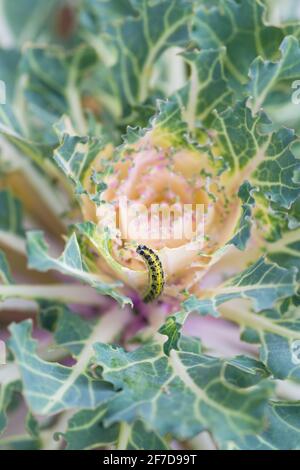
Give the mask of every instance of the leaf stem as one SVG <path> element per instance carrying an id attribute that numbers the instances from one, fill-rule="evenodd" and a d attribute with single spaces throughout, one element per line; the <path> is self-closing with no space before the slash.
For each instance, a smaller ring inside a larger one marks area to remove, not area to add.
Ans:
<path id="1" fill-rule="evenodd" d="M 79 284 L 60 284 L 38 285 L 0 285 L 0 299 L 15 298 L 15 299 L 20 298 L 27 300 L 44 299 L 57 300 L 66 303 L 74 303 L 84 305 L 99 305 L 101 298 L 99 294 L 93 289 L 88 286 L 84 286 Z"/>
<path id="2" fill-rule="evenodd" d="M 82 49 L 79 54 L 75 56 L 74 60 L 71 66 L 71 70 L 66 90 L 66 95 L 74 122 L 76 128 L 78 132 L 82 135 L 87 135 L 87 127 L 80 98 L 78 87 L 76 82 L 77 76 L 78 65 L 80 61 L 82 53 Z"/>
<path id="3" fill-rule="evenodd" d="M 260 314 L 250 313 L 245 311 L 245 307 L 242 307 L 239 311 L 229 308 L 222 307 L 220 310 L 222 317 L 228 320 L 232 321 L 245 327 L 251 328 L 259 332 L 264 331 L 268 331 L 271 333 L 275 334 L 289 338 L 293 340 L 300 339 L 300 331 L 293 331 L 284 326 L 282 326 L 273 319 L 267 318 Z"/>
<path id="4" fill-rule="evenodd" d="M 118 438 L 117 446 L 117 450 L 126 450 L 128 441 L 129 441 L 130 433 L 131 433 L 129 424 L 128 424 L 125 422 L 121 422 L 120 426 L 120 430 Z"/>

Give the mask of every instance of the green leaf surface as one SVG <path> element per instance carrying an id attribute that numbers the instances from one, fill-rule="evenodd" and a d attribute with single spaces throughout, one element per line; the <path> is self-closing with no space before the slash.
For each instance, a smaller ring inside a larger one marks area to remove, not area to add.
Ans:
<path id="1" fill-rule="evenodd" d="M 24 255 L 25 249 L 25 234 L 23 224 L 23 209 L 20 200 L 14 197 L 12 193 L 8 190 L 0 190 L 0 245 L 6 248 L 10 248 Z"/>
<path id="2" fill-rule="evenodd" d="M 227 76 L 232 87 L 239 93 L 243 90 L 243 85 L 248 81 L 248 72 L 251 62 L 258 56 L 269 59 L 275 58 L 278 53 L 278 49 L 283 37 L 283 33 L 281 29 L 266 24 L 264 17 L 265 10 L 261 2 L 257 0 L 244 0 L 241 2 L 234 0 L 221 0 L 215 5 L 210 5 L 209 7 L 201 6 L 196 13 L 193 31 L 193 38 L 201 48 L 205 49 L 226 47 L 226 55 L 225 68 Z"/>
<path id="3" fill-rule="evenodd" d="M 103 420 L 106 410 L 105 405 L 93 410 L 83 410 L 77 413 L 70 419 L 67 431 L 64 435 L 67 445 L 67 450 L 92 449 L 97 449 L 109 446 L 117 446 L 118 450 L 140 450 L 144 449 L 151 450 L 163 450 L 167 448 L 163 440 L 156 434 L 147 429 L 143 422 L 139 421 L 135 422 L 130 426 L 125 423 L 119 424 L 114 424 L 109 427 L 104 427 Z"/>
<path id="4" fill-rule="evenodd" d="M 221 111 L 231 104 L 232 94 L 228 87 L 224 72 L 224 60 L 225 48 L 198 51 L 198 50 L 183 53 L 182 55 L 191 70 L 190 78 L 185 86 L 170 96 L 168 101 L 160 103 L 157 115 L 151 121 L 152 126 L 156 129 L 161 129 L 161 133 L 168 134 L 168 139 L 173 143 L 186 145 L 187 135 L 190 134 L 193 138 L 197 133 L 197 128 L 204 124 L 209 126 L 214 118 L 213 112 L 217 109 Z"/>
<path id="5" fill-rule="evenodd" d="M 41 444 L 40 440 L 29 435 L 23 434 L 25 435 L 14 435 L 4 439 L 1 439 L 0 444 L 0 449 L 3 450 L 40 450 L 41 448 Z"/>
<path id="6" fill-rule="evenodd" d="M 101 279 L 101 275 L 89 272 L 83 260 L 75 233 L 69 239 L 62 254 L 59 258 L 53 258 L 48 252 L 48 247 L 43 237 L 42 231 L 32 231 L 27 233 L 27 242 L 28 266 L 33 269 L 43 272 L 50 270 L 56 270 L 62 273 L 73 277 L 95 288 L 100 294 L 109 295 L 114 298 L 123 305 L 132 301 L 118 292 L 114 289 L 120 286 L 119 282 L 108 284 Z"/>
<path id="7" fill-rule="evenodd" d="M 11 275 L 10 268 L 7 261 L 5 254 L 1 251 L 0 252 L 0 278 L 3 283 L 4 284 L 8 285 L 12 283 L 13 283 L 13 279 Z"/>
<path id="8" fill-rule="evenodd" d="M 299 450 L 300 426 L 299 428 L 300 407 L 299 402 L 290 402 L 278 401 L 276 402 L 271 402 L 268 407 L 266 417 L 266 429 L 259 435 L 242 437 L 231 443 L 227 447 L 227 449 L 234 450 Z"/>
<path id="9" fill-rule="evenodd" d="M 18 70 L 20 58 L 20 52 L 16 49 L 11 47 L 7 49 L 0 49 L 0 73 L 1 79 L 5 85 L 5 94 L 6 102 L 12 102 L 14 99 L 16 92 L 17 92 L 16 87 L 18 83 Z"/>
<path id="10" fill-rule="evenodd" d="M 79 194 L 88 194 L 82 184 L 87 171 L 90 171 L 95 159 L 103 149 L 105 145 L 104 141 L 99 138 L 85 136 L 81 137 L 77 135 L 70 135 L 70 124 L 64 116 L 55 126 L 59 139 L 60 145 L 55 150 L 53 156 L 55 161 L 67 178 L 69 178 L 75 186 L 75 191 Z"/>
<path id="11" fill-rule="evenodd" d="M 180 311 L 172 315 L 167 318 L 165 322 L 159 330 L 159 333 L 168 337 L 167 341 L 164 344 L 164 352 L 167 356 L 172 349 L 178 349 L 180 340 L 182 339 L 181 332 L 182 327 L 188 315 L 188 313 L 184 311 Z"/>
<path id="12" fill-rule="evenodd" d="M 138 2 L 128 2 L 124 5 L 115 7 L 108 6 L 106 1 L 88 1 L 88 9 L 83 13 L 81 37 L 95 49 L 100 61 L 100 66 L 94 70 L 100 92 L 99 100 L 115 116 L 119 118 L 126 118 L 127 123 L 136 114 L 134 108 L 145 101 L 148 97 L 151 89 L 151 81 L 157 60 L 168 48 L 185 44 L 189 41 L 188 26 L 192 11 L 192 2 L 184 0 L 163 0 L 159 2 L 149 2 L 145 0 Z M 107 17 L 108 11 L 116 13 Z"/>
<path id="13" fill-rule="evenodd" d="M 232 95 L 227 85 L 224 70 L 224 62 L 225 48 L 190 52 L 186 52 L 182 55 L 191 68 L 191 77 L 187 85 L 178 92 L 178 100 L 183 109 L 182 116 L 183 120 L 186 120 L 190 130 L 197 124 L 202 123 L 209 125 L 214 117 L 212 113 L 215 109 L 224 110 L 231 102 Z"/>
<path id="14" fill-rule="evenodd" d="M 300 380 L 300 323 L 297 317 L 295 318 L 288 312 L 283 316 L 275 310 L 267 310 L 257 314 L 242 314 L 237 316 L 237 320 L 244 329 L 242 335 L 242 339 L 251 343 L 260 343 L 260 359 L 275 377 L 282 380 L 287 379 L 298 381 Z"/>
<path id="15" fill-rule="evenodd" d="M 52 125 L 65 114 L 69 116 L 76 131 L 81 135 L 85 135 L 88 128 L 86 117 L 81 102 L 82 95 L 81 88 L 81 83 L 87 71 L 93 62 L 93 57 L 84 46 L 75 48 L 72 52 L 67 52 L 61 47 L 55 46 L 51 47 L 37 46 L 28 46 L 24 52 L 22 59 L 22 71 L 26 78 L 25 94 L 27 99 L 26 104 L 30 113 L 36 117 L 31 130 L 36 134 L 40 126 L 40 133 L 45 141 L 46 135 L 51 143 L 56 144 L 56 137 L 52 129 Z M 39 126 L 37 126 L 36 120 L 40 118 Z"/>
<path id="16" fill-rule="evenodd" d="M 102 344 L 95 344 L 96 360 L 103 369 L 103 377 L 119 391 L 107 404 L 107 411 L 104 422 L 108 425 L 121 421 L 131 422 L 135 419 L 143 419 L 161 435 L 170 433 L 175 437 L 182 439 L 196 435 L 204 428 L 212 432 L 218 443 L 233 439 L 241 434 L 254 433 L 263 427 L 263 411 L 272 388 L 268 381 L 264 379 L 267 375 L 265 370 L 256 361 L 242 357 L 227 361 L 183 350 L 172 350 L 169 357 L 164 354 L 162 345 L 158 343 L 150 343 L 132 352 L 126 353 L 123 349 Z"/>
<path id="17" fill-rule="evenodd" d="M 255 311 L 271 308 L 277 300 L 291 296 L 296 292 L 296 272 L 292 267 L 290 270 L 278 267 L 276 264 L 266 262 L 263 257 L 236 277 L 220 285 L 207 294 L 206 298 L 199 299 L 194 296 L 183 302 L 183 307 L 186 312 L 194 311 L 203 315 L 209 314 L 214 316 L 218 316 L 218 307 L 224 303 L 234 299 L 246 298 L 253 301 Z"/>
<path id="18" fill-rule="evenodd" d="M 298 227 L 293 230 L 283 230 L 281 237 L 267 245 L 269 259 L 281 266 L 288 268 L 293 267 L 297 270 L 298 274 L 297 277 L 299 280 L 300 272 L 300 242 L 299 244 L 300 231 Z"/>
<path id="19" fill-rule="evenodd" d="M 5 232 L 14 234 L 23 237 L 24 235 L 24 231 L 22 218 L 23 218 L 21 202 L 13 196 L 11 192 L 7 190 L 2 190 L 0 193 L 0 230 Z"/>
<path id="20" fill-rule="evenodd" d="M 254 117 L 251 116 L 251 112 L 244 103 L 237 103 L 234 108 L 230 108 L 222 113 L 217 114 L 213 127 L 217 132 L 216 140 L 220 153 L 232 176 L 236 174 L 236 179 L 233 178 L 233 184 L 240 185 L 246 178 L 257 190 L 257 196 L 264 201 L 273 201 L 282 207 L 289 208 L 299 195 L 299 182 L 297 182 L 296 175 L 299 168 L 299 162 L 292 152 L 291 145 L 295 139 L 294 131 L 284 128 L 273 132 L 270 128 L 270 122 L 265 115 L 261 113 Z"/>
<path id="21" fill-rule="evenodd" d="M 40 142 L 34 139 L 32 135 L 29 135 L 27 127 L 28 121 L 25 122 L 25 117 L 21 113 L 22 108 L 19 105 L 17 111 L 11 102 L 7 102 L 6 104 L 1 104 L 0 109 L 0 132 L 11 145 L 24 155 L 39 168 L 45 170 L 45 162 L 47 161 L 45 157 L 50 157 L 52 150 L 48 142 Z M 55 167 L 48 160 L 47 167 L 51 176 L 55 176 Z"/>
<path id="22" fill-rule="evenodd" d="M 235 246 L 240 250 L 244 250 L 249 239 L 251 235 L 252 221 L 252 209 L 255 204 L 255 200 L 252 195 L 255 190 L 249 183 L 247 180 L 239 188 L 238 196 L 242 202 L 242 212 L 239 220 L 236 226 L 234 231 L 234 235 L 231 239 L 227 244 L 231 244 Z"/>
<path id="23" fill-rule="evenodd" d="M 267 104 L 271 93 L 280 88 L 286 87 L 286 100 L 291 100 L 292 88 L 293 81 L 298 79 L 300 74 L 300 56 L 299 41 L 295 38 L 291 36 L 286 36 L 280 47 L 281 54 L 281 58 L 278 62 L 265 61 L 260 57 L 255 59 L 250 68 L 250 81 L 248 85 L 249 93 L 253 99 L 251 105 L 254 112 L 257 112 L 265 103 Z"/>
<path id="24" fill-rule="evenodd" d="M 13 324 L 10 326 L 11 338 L 9 342 L 9 346 L 13 353 L 20 369 L 24 390 L 24 395 L 30 409 L 34 412 L 42 415 L 53 414 L 63 410 L 83 407 L 86 408 L 94 408 L 109 397 L 112 393 L 110 385 L 98 379 L 93 378 L 88 368 L 92 355 L 91 343 L 95 341 L 97 337 L 94 331 L 95 336 L 86 343 L 86 347 L 82 350 L 77 362 L 73 367 L 68 367 L 55 363 L 46 362 L 39 357 L 36 352 L 37 342 L 31 338 L 32 323 L 30 319 L 18 324 Z"/>
<path id="25" fill-rule="evenodd" d="M 53 29 L 54 17 L 55 11 L 61 0 L 49 0 L 47 4 L 43 4 L 38 0 L 23 0 L 17 4 L 8 0 L 1 0 L 1 10 L 3 18 L 13 37 L 14 41 L 17 45 L 22 46 L 26 41 L 40 38 L 44 40 L 50 36 L 54 32 Z"/>
<path id="26" fill-rule="evenodd" d="M 7 380 L 1 383 L 0 392 L 0 436 L 5 429 L 7 424 L 7 411 L 13 400 L 16 393 L 21 391 L 21 382 L 18 380 Z"/>
<path id="27" fill-rule="evenodd" d="M 87 239 L 93 249 L 96 249 L 99 254 L 103 257 L 112 270 L 116 272 L 119 278 L 123 280 L 126 283 L 130 284 L 131 281 L 140 281 L 141 277 L 145 277 L 146 271 L 136 271 L 129 268 L 120 263 L 118 260 L 116 260 L 112 254 L 112 245 L 111 240 L 113 236 L 110 232 L 109 228 L 100 231 L 95 223 L 89 221 L 77 224 L 76 224 L 74 227 L 77 231 Z"/>
<path id="28" fill-rule="evenodd" d="M 50 302 L 40 301 L 39 319 L 41 326 L 53 332 L 53 338 L 56 345 L 66 350 L 74 357 L 78 357 L 82 352 L 93 335 L 94 331 L 101 329 L 101 321 L 97 320 L 91 320 L 88 322 L 83 318 L 68 308 L 66 305 Z"/>

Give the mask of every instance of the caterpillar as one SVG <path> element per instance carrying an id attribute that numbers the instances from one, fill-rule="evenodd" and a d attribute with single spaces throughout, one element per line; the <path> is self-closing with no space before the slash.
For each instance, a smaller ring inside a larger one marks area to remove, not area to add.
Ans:
<path id="1" fill-rule="evenodd" d="M 159 256 L 150 248 L 144 245 L 138 245 L 136 251 L 144 260 L 148 268 L 149 284 L 148 288 L 143 298 L 144 303 L 148 303 L 154 300 L 162 293 L 164 286 L 164 274 L 161 262 Z"/>

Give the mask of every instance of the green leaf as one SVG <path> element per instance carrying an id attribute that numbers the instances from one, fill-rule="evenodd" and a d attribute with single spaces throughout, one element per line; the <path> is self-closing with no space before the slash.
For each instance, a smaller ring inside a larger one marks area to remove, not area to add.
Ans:
<path id="1" fill-rule="evenodd" d="M 23 218 L 21 202 L 16 198 L 15 198 L 9 190 L 0 190 L 0 231 L 6 232 L 21 236 L 23 237 L 24 235 L 23 221 L 22 218 Z"/>
<path id="2" fill-rule="evenodd" d="M 0 133 L 4 138 L 1 142 L 1 146 L 3 153 L 3 167 L 6 172 L 20 171 L 24 176 L 24 186 L 29 186 L 28 191 L 33 190 L 38 192 L 41 200 L 47 210 L 56 217 L 58 227 L 63 225 L 59 218 L 69 207 L 68 200 L 65 193 L 63 195 L 61 189 L 64 188 L 68 190 L 65 178 L 54 164 L 49 158 L 52 153 L 52 147 L 47 143 L 41 143 L 31 140 L 25 133 L 25 131 L 20 124 L 9 104 L 0 106 Z M 61 186 L 55 186 L 54 182 L 61 182 Z M 20 192 L 24 193 L 24 188 L 20 188 Z"/>
<path id="3" fill-rule="evenodd" d="M 16 49 L 11 48 L 7 49 L 0 49 L 0 69 L 1 79 L 5 84 L 6 102 L 13 102 L 14 98 L 17 91 L 18 77 L 18 66 L 20 59 L 20 52 Z"/>
<path id="4" fill-rule="evenodd" d="M 25 424 L 26 426 L 26 430 L 28 431 L 29 435 L 33 437 L 34 438 L 38 438 L 39 436 L 39 424 L 37 420 L 31 412 L 28 412 L 26 418 Z"/>
<path id="5" fill-rule="evenodd" d="M 23 223 L 23 212 L 21 203 L 19 199 L 15 198 L 9 190 L 0 190 L 0 244 L 6 247 L 8 247 L 20 253 L 24 254 L 25 250 L 24 232 Z"/>
<path id="6" fill-rule="evenodd" d="M 40 197 L 46 207 L 51 209 L 51 213 L 60 214 L 68 207 L 66 201 L 59 197 L 60 190 L 53 191 L 53 180 L 58 181 L 65 187 L 66 180 L 62 181 L 61 174 L 49 158 L 52 154 L 52 148 L 45 134 L 32 133 L 31 124 L 37 129 L 37 123 L 44 122 L 44 117 L 37 116 L 32 112 L 28 110 L 23 94 L 24 76 L 21 80 L 21 70 L 20 63 L 21 57 L 19 51 L 13 50 L 0 50 L 0 72 L 1 80 L 5 81 L 6 95 L 6 104 L 1 104 L 0 109 L 0 132 L 3 138 L 1 136 L 1 168 L 4 174 L 10 172 L 17 171 L 21 171 L 24 176 L 24 186 L 26 187 L 28 183 L 36 190 L 40 192 Z M 24 189 L 20 188 L 19 192 Z"/>
<path id="7" fill-rule="evenodd" d="M 290 311 L 283 316 L 279 314 L 276 310 L 267 310 L 259 313 L 259 315 L 255 314 L 242 312 L 241 314 L 235 316 L 236 321 L 238 321 L 243 328 L 242 339 L 249 342 L 260 344 L 260 358 L 275 378 L 282 379 L 290 379 L 300 381 L 300 321 L 296 318 L 290 317 Z M 234 318 L 233 311 L 229 317 Z"/>
<path id="8" fill-rule="evenodd" d="M 266 425 L 265 429 L 260 435 L 240 437 L 234 442 L 228 444 L 226 449 L 255 450 L 299 450 L 300 434 L 300 428 L 299 424 L 300 414 L 300 406 L 299 402 L 278 401 L 272 401 L 268 406 L 266 416 Z"/>
<path id="9" fill-rule="evenodd" d="M 51 302 L 40 301 L 40 305 L 39 318 L 41 326 L 53 332 L 53 338 L 56 345 L 66 350 L 74 357 L 80 356 L 86 346 L 90 342 L 95 330 L 102 329 L 102 322 L 98 320 L 87 321 L 64 305 Z"/>
<path id="10" fill-rule="evenodd" d="M 100 60 L 100 66 L 95 69 L 95 81 L 101 91 L 98 98 L 103 105 L 117 118 L 126 118 L 126 123 L 136 115 L 134 108 L 140 104 L 145 102 L 151 92 L 151 82 L 157 61 L 164 51 L 173 46 L 185 45 L 189 39 L 188 23 L 192 13 L 192 3 L 185 0 L 163 0 L 159 2 L 144 1 L 127 3 L 123 7 L 127 14 L 122 14 L 119 6 L 115 7 L 108 6 L 106 1 L 88 1 L 88 10 L 83 12 L 81 37 L 94 48 Z M 111 16 L 106 14 L 107 9 L 116 13 Z"/>
<path id="11" fill-rule="evenodd" d="M 270 331 L 259 332 L 262 345 L 260 355 L 261 359 L 276 378 L 283 379 L 291 379 L 300 381 L 300 324 L 299 320 L 285 319 L 273 320 Z"/>
<path id="12" fill-rule="evenodd" d="M 73 277 L 95 288 L 100 294 L 109 295 L 118 301 L 122 305 L 127 303 L 131 303 L 131 300 L 114 290 L 122 285 L 116 282 L 109 284 L 103 281 L 101 274 L 89 272 L 82 258 L 75 232 L 69 239 L 61 256 L 56 259 L 50 256 L 48 252 L 48 247 L 43 237 L 42 231 L 32 231 L 27 233 L 27 242 L 28 264 L 29 268 L 44 272 L 50 270 L 56 270 L 62 273 Z"/>
<path id="13" fill-rule="evenodd" d="M 10 268 L 7 261 L 5 254 L 1 251 L 0 252 L 0 278 L 3 283 L 7 285 L 13 283 L 13 279 L 11 275 Z"/>
<path id="14" fill-rule="evenodd" d="M 125 425 L 124 423 L 120 425 L 120 429 L 118 438 L 118 444 L 128 450 L 167 450 L 168 447 L 165 441 L 156 433 L 148 429 L 146 424 L 141 421 L 137 421 L 131 426 Z M 123 438 L 123 433 L 124 435 L 124 441 Z"/>
<path id="15" fill-rule="evenodd" d="M 58 312 L 64 309 L 63 304 L 69 303 L 82 305 L 97 306 L 100 300 L 99 295 L 96 290 L 86 285 L 79 285 L 78 282 L 73 283 L 39 284 L 24 284 L 16 283 L 11 275 L 9 266 L 4 253 L 0 251 L 0 279 L 2 283 L 0 286 L 0 300 L 13 299 L 18 299 L 34 301 L 37 305 L 42 305 L 43 314 L 47 304 L 48 310 L 52 310 L 53 314 L 50 320 L 51 314 L 46 314 L 45 326 L 42 321 L 42 326 L 47 329 L 51 329 L 57 320 Z M 18 304 L 18 309 L 28 312 L 28 304 L 26 302 Z"/>
<path id="16" fill-rule="evenodd" d="M 166 445 L 158 435 L 148 430 L 144 424 L 140 421 L 134 422 L 131 426 L 125 423 L 119 424 L 114 424 L 109 427 L 104 427 L 103 420 L 106 410 L 105 405 L 93 410 L 83 410 L 77 413 L 70 419 L 67 431 L 64 435 L 67 445 L 67 450 L 94 449 L 98 449 L 102 447 L 110 447 L 116 445 L 118 449 L 135 450 L 140 450 L 144 449 L 151 450 L 163 450 L 167 448 Z"/>
<path id="17" fill-rule="evenodd" d="M 45 145 L 36 143 L 27 138 L 24 134 L 21 124 L 15 114 L 12 108 L 7 104 L 5 105 L 1 105 L 0 112 L 0 131 L 3 136 L 20 151 L 25 154 L 37 165 L 42 166 L 43 156 L 44 153 L 50 155 L 49 147 Z"/>
<path id="18" fill-rule="evenodd" d="M 186 52 L 182 54 L 187 64 L 191 69 L 191 76 L 186 85 L 169 97 L 168 101 L 160 103 L 158 113 L 151 121 L 152 126 L 156 129 L 160 130 L 166 140 L 166 133 L 170 143 L 180 145 L 187 145 L 188 140 L 186 135 L 190 134 L 194 137 L 196 145 L 195 135 L 198 127 L 204 124 L 209 126 L 214 118 L 214 109 L 221 111 L 231 104 L 232 94 L 228 87 L 224 72 L 224 58 L 225 48 L 198 51 Z"/>
<path id="19" fill-rule="evenodd" d="M 237 103 L 233 108 L 229 108 L 222 113 L 216 113 L 216 119 L 212 126 L 217 132 L 215 143 L 218 147 L 224 162 L 224 166 L 228 167 L 231 179 L 228 183 L 226 191 L 236 190 L 245 179 L 256 188 L 255 199 L 260 199 L 266 206 L 270 200 L 284 208 L 289 208 L 299 195 L 299 184 L 296 180 L 296 175 L 299 168 L 299 162 L 292 153 L 291 146 L 295 139 L 294 131 L 283 128 L 276 132 L 270 129 L 270 122 L 262 112 L 253 118 L 251 112 L 244 103 Z"/>
<path id="20" fill-rule="evenodd" d="M 225 48 L 213 49 L 183 53 L 183 57 L 191 68 L 191 77 L 186 86 L 179 91 L 177 95 L 179 104 L 182 109 L 182 119 L 186 121 L 189 129 L 192 130 L 201 123 L 209 126 L 213 118 L 213 112 L 215 109 L 224 110 L 231 102 L 232 94 L 228 87 L 224 71 L 224 62 Z"/>
<path id="21" fill-rule="evenodd" d="M 104 141 L 98 138 L 85 136 L 81 137 L 70 133 L 70 124 L 67 118 L 63 117 L 56 125 L 55 127 L 59 138 L 60 144 L 54 151 L 53 157 L 56 162 L 65 175 L 70 179 L 75 186 L 75 191 L 79 194 L 89 194 L 83 187 L 83 182 L 87 172 L 91 170 L 91 167 L 95 159 L 103 149 L 105 145 Z M 97 184 L 96 186 L 96 195 L 89 195 L 92 198 L 97 195 Z"/>
<path id="22" fill-rule="evenodd" d="M 161 435 L 168 433 L 181 440 L 195 435 L 205 428 L 210 431 L 218 442 L 233 440 L 240 435 L 258 432 L 263 426 L 263 415 L 265 406 L 272 387 L 264 378 L 268 375 L 261 364 L 251 359 L 241 357 L 227 361 L 183 350 L 171 350 L 169 357 L 164 354 L 162 345 L 158 343 L 149 343 L 127 354 L 122 348 L 109 346 L 105 344 L 95 344 L 96 361 L 103 369 L 103 377 L 114 385 L 118 392 L 107 404 L 107 411 L 104 422 L 108 425 L 122 421 L 131 422 L 135 419 L 142 419 Z"/>
<path id="23" fill-rule="evenodd" d="M 0 128 L 6 137 L 21 151 L 30 157 L 43 171 L 47 170 L 52 177 L 58 177 L 59 173 L 53 162 L 48 158 L 52 156 L 53 146 L 57 144 L 57 137 L 52 127 L 63 114 L 67 113 L 76 130 L 84 136 L 87 131 L 87 124 L 82 106 L 79 85 L 86 70 L 89 66 L 89 55 L 84 53 L 84 48 L 76 48 L 72 54 L 68 54 L 61 48 L 29 45 L 24 51 L 19 71 L 14 70 L 14 74 L 22 72 L 22 91 L 25 95 L 21 106 L 16 100 L 15 107 L 7 105 L 1 107 L 2 124 Z"/>
<path id="24" fill-rule="evenodd" d="M 40 440 L 36 438 L 29 435 L 23 434 L 25 435 L 16 435 L 10 436 L 4 439 L 1 439 L 0 444 L 0 449 L 3 450 L 37 450 L 41 449 L 41 444 Z"/>
<path id="25" fill-rule="evenodd" d="M 180 311 L 168 317 L 163 325 L 159 330 L 159 333 L 168 337 L 167 341 L 164 344 L 164 352 L 167 356 L 172 349 L 179 349 L 179 342 L 182 337 L 181 332 L 182 327 L 188 315 L 188 313 L 184 311 Z"/>
<path id="26" fill-rule="evenodd" d="M 201 49 L 214 49 L 225 46 L 226 50 L 225 68 L 227 76 L 231 85 L 238 93 L 242 91 L 244 85 L 248 80 L 248 73 L 249 67 L 253 60 L 258 56 L 265 58 L 272 59 L 276 57 L 278 53 L 278 48 L 283 38 L 283 33 L 279 27 L 267 26 L 264 20 L 265 9 L 259 0 L 243 0 L 243 2 L 239 2 L 235 0 L 221 0 L 215 5 L 208 7 L 201 6 L 196 12 L 192 37 Z"/>
<path id="27" fill-rule="evenodd" d="M 67 450 L 75 450 L 99 448 L 109 446 L 116 443 L 119 429 L 119 425 L 116 424 L 108 428 L 103 426 L 103 416 L 106 409 L 105 405 L 103 405 L 93 410 L 82 410 L 77 413 L 70 419 L 66 433 L 63 436 L 67 443 Z"/>
<path id="28" fill-rule="evenodd" d="M 292 230 L 284 230 L 280 238 L 276 241 L 267 243 L 268 258 L 279 265 L 287 268 L 294 267 L 298 273 L 297 277 L 299 280 L 300 272 L 300 244 L 299 240 L 300 234 L 300 229 L 298 228 Z"/>
<path id="29" fill-rule="evenodd" d="M 50 143 L 46 141 L 37 140 L 35 135 L 32 135 L 28 129 L 29 123 L 33 116 L 31 114 L 23 115 L 24 110 L 18 101 L 14 102 L 12 99 L 5 104 L 1 104 L 0 109 L 0 132 L 10 144 L 18 150 L 22 154 L 26 155 L 26 157 L 44 172 L 46 169 L 51 177 L 57 176 L 57 170 L 50 160 L 46 157 L 51 157 L 52 149 Z M 19 76 L 19 71 L 14 69 L 10 71 L 6 69 L 6 64 L 0 63 L 0 67 L 3 66 L 3 74 L 15 75 Z M 0 59 L 1 55 L 2 51 L 0 51 Z"/>
<path id="30" fill-rule="evenodd" d="M 85 0 L 84 7 L 80 13 L 81 26 L 87 29 L 88 27 L 92 30 L 94 26 L 93 34 L 94 32 L 95 36 L 101 28 L 102 22 L 107 21 L 117 20 L 121 20 L 128 15 L 133 16 L 136 12 L 134 8 L 135 0 L 124 0 L 121 2 L 112 2 L 89 0 Z"/>
<path id="31" fill-rule="evenodd" d="M 283 380 L 288 379 L 300 381 L 300 322 L 297 318 L 293 318 L 290 310 L 283 316 L 279 314 L 276 310 L 266 310 L 259 313 L 248 312 L 244 309 L 236 309 L 232 307 L 222 311 L 224 317 L 229 320 L 238 323 L 242 329 L 242 333 L 241 337 L 244 341 L 255 344 L 260 344 L 260 359 L 275 378 Z M 164 352 L 169 355 L 171 349 L 176 349 L 182 340 L 181 331 L 183 325 L 189 313 L 183 310 L 176 313 L 168 318 L 163 326 L 159 331 L 169 338 L 164 344 Z M 192 343 L 192 339 L 188 338 L 190 346 Z"/>
<path id="32" fill-rule="evenodd" d="M 241 185 L 239 189 L 238 196 L 242 202 L 242 212 L 240 218 L 234 231 L 234 235 L 231 239 L 227 244 L 232 244 L 241 250 L 244 250 L 249 239 L 251 235 L 252 219 L 252 209 L 255 203 L 255 200 L 252 195 L 255 190 L 249 183 L 248 180 Z"/>
<path id="33" fill-rule="evenodd" d="M 27 41 L 37 39 L 39 38 L 44 40 L 50 36 L 54 29 L 51 27 L 55 11 L 61 0 L 49 0 L 46 4 L 42 5 L 38 0 L 22 0 L 17 4 L 13 3 L 8 0 L 2 0 L 2 4 L 1 13 L 6 24 L 10 32 L 13 36 L 15 43 L 21 46 Z"/>
<path id="34" fill-rule="evenodd" d="M 6 413 L 13 400 L 16 393 L 21 391 L 21 382 L 18 380 L 6 380 L 2 383 L 1 381 L 0 396 L 0 434 L 5 430 L 7 423 L 7 417 Z"/>
<path id="35" fill-rule="evenodd" d="M 91 55 L 88 50 L 84 46 L 75 48 L 72 53 L 66 52 L 63 48 L 56 46 L 50 47 L 31 45 L 26 48 L 22 60 L 22 70 L 27 79 L 25 90 L 27 100 L 26 104 L 29 110 L 36 118 L 40 118 L 41 133 L 45 141 L 45 135 L 52 144 L 56 143 L 56 137 L 53 132 L 52 125 L 65 114 L 68 115 L 77 133 L 81 135 L 86 135 L 88 126 L 81 100 L 81 83 L 89 67 L 93 64 L 94 54 Z M 36 133 L 39 129 L 35 122 L 31 131 Z"/>
<path id="36" fill-rule="evenodd" d="M 286 99 L 291 100 L 291 96 L 292 90 L 291 86 L 293 81 L 299 79 L 300 69 L 300 53 L 299 42 L 295 37 L 289 36 L 285 38 L 280 46 L 281 58 L 278 62 L 265 61 L 260 57 L 255 59 L 250 68 L 250 81 L 248 85 L 248 91 L 252 98 L 251 106 L 254 112 L 256 112 L 267 102 L 270 97 L 270 94 L 276 90 L 285 87 Z"/>
<path id="37" fill-rule="evenodd" d="M 204 50 L 194 52 L 185 52 L 183 56 L 192 69 L 191 78 L 187 85 L 179 92 L 182 97 L 183 105 L 187 108 L 183 116 L 191 126 L 191 118 L 190 113 L 194 113 L 196 122 L 201 122 L 209 126 L 212 120 L 213 116 L 212 112 L 216 109 L 221 111 L 231 104 L 232 94 L 228 87 L 224 71 L 224 62 L 225 48 Z"/>
<path id="38" fill-rule="evenodd" d="M 88 240 L 92 248 L 97 250 L 105 260 L 112 270 L 116 272 L 117 276 L 129 285 L 133 284 L 135 286 L 144 282 L 147 277 L 147 271 L 136 271 L 124 266 L 115 259 L 112 254 L 112 247 L 111 242 L 113 234 L 111 234 L 109 229 L 100 231 L 95 223 L 89 221 L 87 222 L 79 223 L 74 226 L 75 229 Z"/>
<path id="39" fill-rule="evenodd" d="M 53 414 L 66 409 L 79 408 L 94 408 L 109 397 L 112 393 L 111 387 L 108 384 L 101 380 L 93 378 L 87 369 L 93 354 L 91 344 L 96 340 L 99 330 L 93 331 L 94 336 L 90 337 L 77 360 L 76 364 L 72 367 L 68 367 L 55 363 L 46 362 L 39 357 L 36 352 L 37 342 L 31 338 L 32 323 L 29 319 L 18 324 L 13 324 L 9 327 L 12 336 L 9 342 L 9 346 L 13 353 L 20 369 L 25 397 L 30 410 L 41 415 Z"/>
<path id="40" fill-rule="evenodd" d="M 183 302 L 183 307 L 186 312 L 190 312 L 194 311 L 203 315 L 208 314 L 218 317 L 218 307 L 224 303 L 234 299 L 247 298 L 253 301 L 255 311 L 271 308 L 277 300 L 291 296 L 295 293 L 297 287 L 295 282 L 296 272 L 292 267 L 290 270 L 278 267 L 276 264 L 266 262 L 262 257 L 259 260 L 234 278 L 222 284 L 203 295 L 203 298 L 198 299 L 194 296 Z"/>

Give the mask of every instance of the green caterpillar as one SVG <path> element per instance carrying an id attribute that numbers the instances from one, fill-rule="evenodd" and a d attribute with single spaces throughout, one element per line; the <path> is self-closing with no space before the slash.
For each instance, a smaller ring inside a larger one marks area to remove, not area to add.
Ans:
<path id="1" fill-rule="evenodd" d="M 149 286 L 145 294 L 143 299 L 146 304 L 156 299 L 162 293 L 164 286 L 164 274 L 161 261 L 158 255 L 150 248 L 144 245 L 139 245 L 136 250 L 136 251 L 144 260 L 148 268 L 149 278 Z"/>

